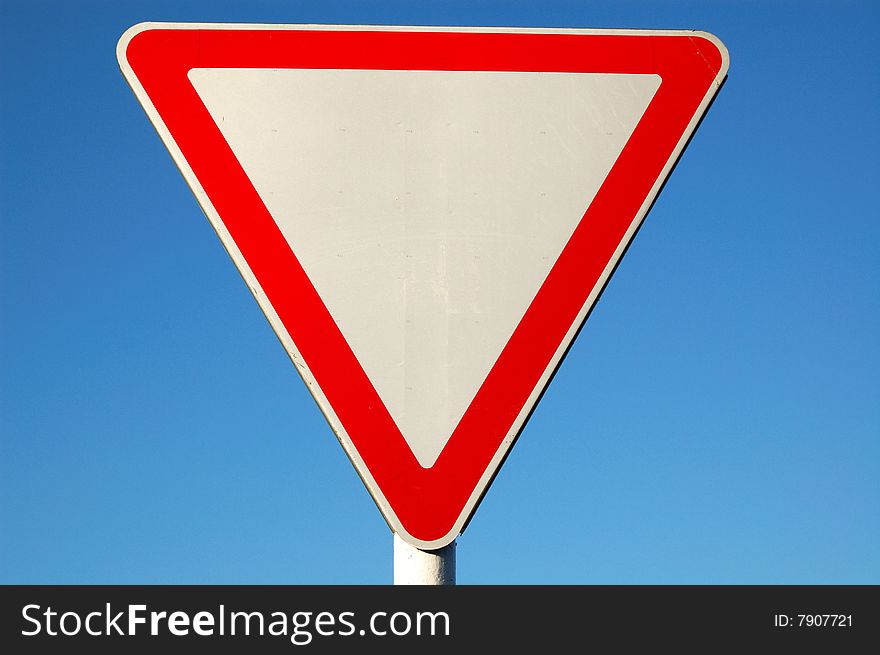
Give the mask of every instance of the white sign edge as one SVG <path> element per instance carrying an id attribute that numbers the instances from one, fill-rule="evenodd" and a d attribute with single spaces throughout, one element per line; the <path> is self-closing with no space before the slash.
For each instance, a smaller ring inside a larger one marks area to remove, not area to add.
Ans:
<path id="1" fill-rule="evenodd" d="M 392 531 L 417 548 L 424 550 L 436 550 L 449 544 L 458 537 L 476 509 L 543 392 L 635 234 L 726 76 L 729 68 L 729 54 L 722 42 L 713 34 L 697 30 L 658 30 L 431 26 L 346 25 L 140 22 L 127 29 L 118 41 L 116 51 L 119 68 L 169 152 L 221 242 L 271 326 Z M 163 121 L 127 61 L 126 50 L 130 41 L 141 32 L 154 29 L 307 30 L 442 32 L 550 34 L 596 34 L 650 36 L 692 36 L 710 40 L 718 49 L 722 58 L 722 65 L 682 136 L 610 260 L 488 465 L 449 532 L 439 539 L 426 541 L 415 538 L 406 531 L 376 483 L 300 353 Z"/>

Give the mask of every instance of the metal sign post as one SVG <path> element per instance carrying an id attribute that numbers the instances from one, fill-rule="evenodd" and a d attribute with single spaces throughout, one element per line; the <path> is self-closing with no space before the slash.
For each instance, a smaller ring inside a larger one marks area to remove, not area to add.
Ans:
<path id="1" fill-rule="evenodd" d="M 395 585 L 456 585 L 456 545 L 455 541 L 435 551 L 423 551 L 413 546 L 394 534 L 393 539 L 393 581 Z"/>

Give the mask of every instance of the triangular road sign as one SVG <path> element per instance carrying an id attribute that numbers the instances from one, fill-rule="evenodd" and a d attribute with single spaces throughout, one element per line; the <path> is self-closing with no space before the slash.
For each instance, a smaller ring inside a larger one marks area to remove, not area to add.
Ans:
<path id="1" fill-rule="evenodd" d="M 726 49 L 715 37 L 701 32 L 179 24 L 140 24 L 125 32 L 117 47 L 121 69 L 392 529 L 418 548 L 435 549 L 450 543 L 464 527 L 725 76 L 728 65 Z"/>

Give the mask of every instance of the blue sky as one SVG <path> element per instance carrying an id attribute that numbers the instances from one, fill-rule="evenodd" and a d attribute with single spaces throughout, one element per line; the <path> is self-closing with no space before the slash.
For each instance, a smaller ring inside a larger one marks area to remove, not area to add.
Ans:
<path id="1" fill-rule="evenodd" d="M 458 546 L 460 583 L 880 583 L 880 176 L 880 71 L 875 62 L 880 10 L 876 3 L 656 2 L 219 2 L 0 2 L 0 583 L 386 583 L 391 577 L 391 534 L 116 67 L 115 43 L 127 26 L 144 20 L 708 29 L 719 36 L 732 54 L 729 78 L 599 303 Z"/>

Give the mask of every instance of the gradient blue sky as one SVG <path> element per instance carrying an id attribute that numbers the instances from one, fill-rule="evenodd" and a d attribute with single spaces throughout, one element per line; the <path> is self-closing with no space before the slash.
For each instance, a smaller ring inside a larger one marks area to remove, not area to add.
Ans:
<path id="1" fill-rule="evenodd" d="M 721 37 L 732 55 L 729 78 L 596 309 L 459 544 L 458 573 L 460 583 L 880 583 L 880 69 L 876 61 L 880 6 L 874 2 L 139 2 L 0 2 L 0 583 L 386 583 L 391 577 L 391 534 L 116 67 L 115 44 L 126 27 L 143 20 L 707 29 Z"/>

